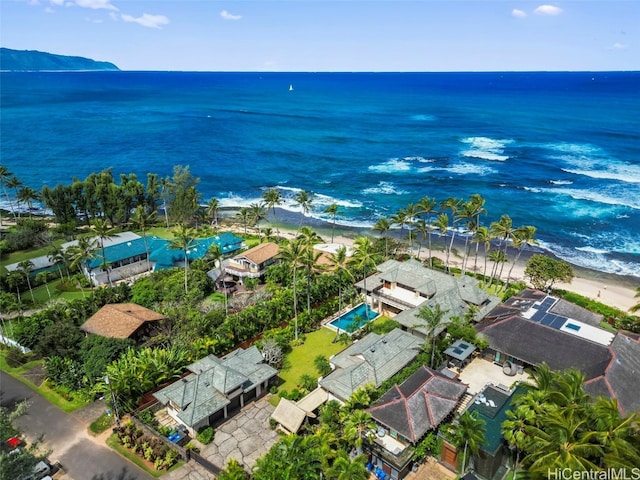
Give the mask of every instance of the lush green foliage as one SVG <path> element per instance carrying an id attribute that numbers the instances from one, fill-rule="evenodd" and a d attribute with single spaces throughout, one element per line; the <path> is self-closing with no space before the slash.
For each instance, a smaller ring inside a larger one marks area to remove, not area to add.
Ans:
<path id="1" fill-rule="evenodd" d="M 545 291 L 550 291 L 554 284 L 558 282 L 570 283 L 574 276 L 573 269 L 569 263 L 565 261 L 552 258 L 545 255 L 533 254 L 527 262 L 525 270 L 525 275 L 529 277 L 535 288 Z"/>
<path id="2" fill-rule="evenodd" d="M 89 425 L 89 430 L 95 434 L 99 434 L 105 431 L 113 425 L 113 421 L 114 417 L 111 415 L 106 414 L 108 413 L 104 413 L 101 415 Z"/>
<path id="3" fill-rule="evenodd" d="M 625 468 L 629 471 L 640 464 L 640 442 L 637 411 L 625 417 L 621 416 L 616 399 L 599 398 L 595 400 L 585 393 L 583 387 L 585 376 L 576 370 L 568 370 L 564 372 L 553 372 L 545 365 L 540 365 L 533 374 L 534 384 L 529 387 L 528 391 L 515 399 L 514 406 L 503 425 L 503 432 L 508 442 L 516 448 L 518 460 L 522 455 L 522 465 L 532 478 L 546 478 L 549 470 L 560 469 L 591 471 L 613 468 Z"/>
<path id="4" fill-rule="evenodd" d="M 215 432 L 212 426 L 208 426 L 202 428 L 197 432 L 196 439 L 204 445 L 208 445 L 213 440 Z"/>

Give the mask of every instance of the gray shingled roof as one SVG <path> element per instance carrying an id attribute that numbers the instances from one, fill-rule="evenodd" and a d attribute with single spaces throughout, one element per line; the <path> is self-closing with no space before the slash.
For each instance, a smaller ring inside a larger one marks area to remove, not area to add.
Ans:
<path id="1" fill-rule="evenodd" d="M 529 320 L 516 315 L 507 318 L 495 320 L 486 319 L 476 325 L 476 329 L 487 339 L 492 349 L 509 355 L 529 364 L 536 365 L 544 362 L 553 370 L 562 370 L 573 368 L 580 370 L 590 379 L 601 375 L 609 363 L 611 356 L 609 348 L 547 326 Z"/>
<path id="2" fill-rule="evenodd" d="M 467 385 L 445 377 L 425 366 L 424 365 L 400 385 L 396 385 L 384 394 L 375 405 L 368 409 L 373 419 L 382 425 L 397 432 L 410 441 L 415 444 L 429 431 L 437 427 L 457 406 L 460 399 L 467 389 Z"/>
<path id="3" fill-rule="evenodd" d="M 372 383 L 378 386 L 396 373 L 409 363 L 418 354 L 423 341 L 409 333 L 397 328 L 383 336 L 372 333 L 364 337 L 330 359 L 337 368 L 319 382 L 322 387 L 336 396 L 344 400 L 348 399 L 354 391 L 367 384 Z"/>
<path id="4" fill-rule="evenodd" d="M 617 398 L 619 407 L 624 415 L 640 410 L 640 341 L 619 332 L 610 346 L 613 356 L 603 375 L 590 382 L 585 382 L 585 391 L 591 395 Z"/>
<path id="5" fill-rule="evenodd" d="M 277 374 L 277 370 L 268 365 L 263 363 L 263 358 L 257 347 L 253 346 L 246 350 L 240 348 L 221 358 L 210 355 L 195 362 L 187 367 L 193 373 L 155 393 L 154 396 L 165 405 L 170 401 L 179 407 L 182 411 L 178 412 L 178 416 L 185 425 L 192 426 L 201 420 L 218 411 L 230 402 L 226 395 L 241 386 L 245 392 L 268 380 Z"/>

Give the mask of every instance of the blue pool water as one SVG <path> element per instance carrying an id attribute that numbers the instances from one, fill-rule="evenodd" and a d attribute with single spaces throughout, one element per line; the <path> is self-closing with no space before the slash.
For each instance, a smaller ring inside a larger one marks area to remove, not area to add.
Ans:
<path id="1" fill-rule="evenodd" d="M 333 328 L 350 333 L 360 329 L 365 324 L 377 318 L 378 314 L 368 305 L 363 303 L 346 312 L 328 324 Z"/>

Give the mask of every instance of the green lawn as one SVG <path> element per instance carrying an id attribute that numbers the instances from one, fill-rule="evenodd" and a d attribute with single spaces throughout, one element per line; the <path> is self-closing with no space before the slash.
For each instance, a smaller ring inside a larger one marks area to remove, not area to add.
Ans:
<path id="1" fill-rule="evenodd" d="M 296 387 L 301 376 L 306 373 L 319 377 L 319 374 L 314 364 L 314 359 L 319 355 L 323 355 L 328 358 L 344 349 L 348 346 L 341 343 L 332 343 L 335 337 L 335 332 L 326 328 L 322 328 L 306 335 L 305 344 L 295 347 L 285 358 L 284 366 L 279 375 L 283 382 L 278 389 L 290 391 Z"/>
<path id="2" fill-rule="evenodd" d="M 54 246 L 58 247 L 67 241 L 63 239 L 55 240 L 52 244 L 42 247 L 29 249 L 10 253 L 3 257 L 2 261 L 2 265 L 8 265 L 13 263 L 17 263 L 25 260 L 29 260 L 36 257 L 48 255 L 53 247 Z"/>

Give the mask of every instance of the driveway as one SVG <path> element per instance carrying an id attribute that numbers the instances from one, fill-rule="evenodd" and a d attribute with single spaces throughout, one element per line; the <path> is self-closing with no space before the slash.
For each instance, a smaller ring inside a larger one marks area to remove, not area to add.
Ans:
<path id="1" fill-rule="evenodd" d="M 267 400 L 271 395 L 267 395 L 247 405 L 240 411 L 215 429 L 214 441 L 202 449 L 201 455 L 211 462 L 223 469 L 231 458 L 235 459 L 250 472 L 259 457 L 264 456 L 278 439 L 278 433 L 269 427 L 269 418 L 275 409 Z"/>
<path id="2" fill-rule="evenodd" d="M 11 408 L 17 403 L 26 399 L 31 405 L 27 414 L 16 420 L 16 425 L 24 434 L 27 439 L 32 440 L 43 435 L 43 448 L 53 450 L 49 458 L 54 461 L 59 461 L 65 469 L 68 477 L 74 480 L 151 480 L 153 478 L 87 433 L 88 422 L 94 419 L 84 418 L 82 413 L 74 414 L 65 413 L 32 390 L 6 373 L 0 371 L 0 406 Z"/>

